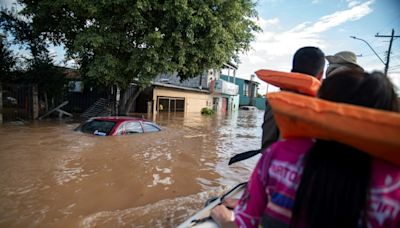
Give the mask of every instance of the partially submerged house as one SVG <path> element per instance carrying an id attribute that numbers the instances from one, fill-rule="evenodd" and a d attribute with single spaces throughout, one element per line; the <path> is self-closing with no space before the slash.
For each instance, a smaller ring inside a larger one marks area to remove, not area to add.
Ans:
<path id="1" fill-rule="evenodd" d="M 182 81 L 180 80 L 179 75 L 163 74 L 157 76 L 150 87 L 146 89 L 142 93 L 138 98 L 135 105 L 135 112 L 152 112 L 156 113 L 161 112 L 200 112 L 203 107 L 213 108 L 216 111 L 226 112 L 230 110 L 237 109 L 239 105 L 238 88 L 234 83 L 228 82 L 220 79 L 220 71 L 215 69 L 210 69 L 201 75 Z M 236 70 L 237 68 L 232 66 L 234 64 L 225 64 L 224 67 Z"/>

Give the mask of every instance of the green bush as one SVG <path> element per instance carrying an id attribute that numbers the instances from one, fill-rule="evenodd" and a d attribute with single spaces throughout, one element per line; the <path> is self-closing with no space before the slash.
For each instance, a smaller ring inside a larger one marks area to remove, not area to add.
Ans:
<path id="1" fill-rule="evenodd" d="M 201 114 L 204 115 L 210 115 L 214 114 L 214 112 L 211 108 L 205 107 L 203 109 L 202 107 Z"/>

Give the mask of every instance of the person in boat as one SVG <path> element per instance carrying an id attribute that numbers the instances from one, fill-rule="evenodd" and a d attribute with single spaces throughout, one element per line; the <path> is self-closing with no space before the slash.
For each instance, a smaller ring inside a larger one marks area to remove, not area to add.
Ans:
<path id="1" fill-rule="evenodd" d="M 352 52 L 348 51 L 341 51 L 332 56 L 326 56 L 326 58 L 328 62 L 328 66 L 326 70 L 326 77 L 328 77 L 336 73 L 343 71 L 353 70 L 361 72 L 365 72 L 363 68 L 357 64 L 357 59 L 356 55 Z"/>
<path id="2" fill-rule="evenodd" d="M 371 156 L 351 146 L 332 141 L 302 138 L 292 138 L 276 142 L 271 145 L 258 162 L 253 172 L 243 195 L 233 212 L 223 205 L 215 207 L 211 213 L 212 218 L 222 227 L 259 227 L 365 227 L 400 227 L 400 167 Z M 381 73 L 375 72 L 371 74 L 354 71 L 338 72 L 324 80 L 318 93 L 318 97 L 330 101 L 351 104 L 389 111 L 398 111 L 397 97 L 394 91 L 393 86 L 387 77 Z"/>
<path id="3" fill-rule="evenodd" d="M 316 47 L 307 46 L 299 49 L 295 52 L 292 63 L 292 68 L 291 72 L 301 73 L 316 77 L 320 81 L 322 77 L 324 72 L 325 59 L 325 55 L 320 49 Z M 262 133 L 262 142 L 261 149 L 264 150 L 279 139 L 279 130 L 276 125 L 273 115 L 271 107 L 266 99 L 266 106 L 264 114 L 264 121 L 262 125 L 263 132 Z"/>

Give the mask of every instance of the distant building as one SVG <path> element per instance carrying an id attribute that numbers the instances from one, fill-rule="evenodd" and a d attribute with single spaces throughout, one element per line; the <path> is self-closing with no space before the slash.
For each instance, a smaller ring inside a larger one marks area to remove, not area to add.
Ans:
<path id="1" fill-rule="evenodd" d="M 255 81 L 253 81 L 253 75 L 251 80 L 250 80 L 239 78 L 234 77 L 226 75 L 221 75 L 220 78 L 226 81 L 231 82 L 235 81 L 235 83 L 238 87 L 239 99 L 239 106 L 254 106 L 261 110 L 265 110 L 265 98 L 263 97 L 257 97 L 259 83 Z"/>
<path id="2" fill-rule="evenodd" d="M 238 109 L 239 103 L 238 90 L 238 86 L 234 84 L 220 79 L 220 70 L 216 69 L 211 69 L 198 76 L 183 81 L 182 82 L 178 74 L 161 74 L 154 79 L 151 88 L 146 89 L 139 97 L 136 106 L 136 110 L 139 112 L 196 112 L 200 112 L 202 108 L 207 107 L 211 108 L 218 112 L 228 112 L 232 110 Z M 229 62 L 228 64 L 224 64 L 223 68 L 233 70 L 234 74 L 237 67 Z"/>

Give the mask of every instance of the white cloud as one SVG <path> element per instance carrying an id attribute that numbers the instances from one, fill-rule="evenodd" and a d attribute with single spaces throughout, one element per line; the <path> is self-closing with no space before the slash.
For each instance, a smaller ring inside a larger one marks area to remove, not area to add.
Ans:
<path id="1" fill-rule="evenodd" d="M 328 42 L 324 40 L 322 36 L 324 32 L 350 21 L 356 21 L 372 12 L 372 8 L 370 7 L 374 0 L 371 0 L 364 3 L 355 5 L 353 2 L 353 7 L 324 16 L 313 22 L 303 22 L 284 32 L 276 32 L 271 27 L 279 27 L 280 23 L 279 18 L 267 19 L 260 18 L 258 24 L 263 28 L 263 32 L 256 34 L 256 40 L 251 44 L 252 50 L 247 53 L 240 56 L 241 62 L 237 74 L 238 76 L 248 78 L 258 69 L 265 68 L 288 71 L 291 69 L 291 62 L 293 53 L 299 48 L 305 46 L 317 46 L 324 50 Z"/>
<path id="2" fill-rule="evenodd" d="M 312 3 L 312 4 L 316 4 L 319 3 L 319 0 L 313 0 Z"/>
<path id="3" fill-rule="evenodd" d="M 275 18 L 266 20 L 262 18 L 258 18 L 260 19 L 256 20 L 257 25 L 261 27 L 263 30 L 268 29 L 271 27 L 273 27 L 279 25 L 279 18 Z"/>
<path id="4" fill-rule="evenodd" d="M 346 0 L 348 4 L 348 7 L 352 7 L 357 5 L 361 3 L 360 1 L 356 0 Z"/>
<path id="5" fill-rule="evenodd" d="M 348 21 L 356 21 L 372 12 L 372 10 L 369 6 L 375 1 L 371 0 L 359 5 L 357 5 L 347 10 L 335 12 L 335 13 L 323 17 L 317 22 L 310 27 L 309 26 L 306 30 L 305 28 L 305 32 L 312 33 L 318 33 L 323 32 L 331 28 L 335 27 Z"/>

